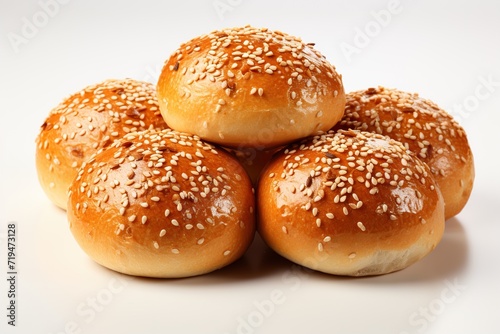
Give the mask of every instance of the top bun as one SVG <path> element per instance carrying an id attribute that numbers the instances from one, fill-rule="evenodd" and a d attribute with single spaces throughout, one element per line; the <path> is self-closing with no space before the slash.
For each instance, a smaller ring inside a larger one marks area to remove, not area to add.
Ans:
<path id="1" fill-rule="evenodd" d="M 345 96 L 341 77 L 330 63 L 315 49 L 313 43 L 305 43 L 300 39 L 278 31 L 247 26 L 217 31 L 193 39 L 180 46 L 165 63 L 157 87 L 160 109 L 166 122 L 175 130 L 194 133 L 202 138 L 225 146 L 236 147 L 273 147 L 328 130 L 340 120 L 344 112 Z"/>
<path id="2" fill-rule="evenodd" d="M 157 101 L 155 86 L 151 83 L 128 79 L 112 79 L 88 86 L 66 98 L 56 107 L 51 111 L 41 127 L 40 132 L 37 138 L 36 163 L 39 180 L 44 191 L 51 201 L 62 209 L 66 209 L 67 203 L 67 191 L 82 164 L 92 155 L 102 148 L 106 147 L 129 132 L 141 131 L 149 129 L 165 129 L 167 126 L 160 114 Z"/>

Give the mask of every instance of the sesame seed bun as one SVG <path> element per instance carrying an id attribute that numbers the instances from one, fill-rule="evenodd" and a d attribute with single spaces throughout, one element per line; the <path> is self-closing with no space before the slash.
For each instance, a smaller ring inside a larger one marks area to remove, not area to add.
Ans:
<path id="1" fill-rule="evenodd" d="M 257 194 L 259 219 L 259 232 L 268 245 L 281 255 L 301 265 L 330 274 L 357 276 L 385 274 L 402 269 L 414 263 L 432 251 L 440 241 L 444 230 L 444 202 L 427 166 L 406 149 L 401 143 L 380 135 L 366 132 L 340 130 L 304 140 L 288 147 L 276 155 L 263 172 L 260 180 Z"/>
<path id="2" fill-rule="evenodd" d="M 149 131 L 127 134 L 120 140 L 95 155 L 81 168 L 69 190 L 68 217 L 71 231 L 82 249 L 99 264 L 116 271 L 132 275 L 152 277 L 184 277 L 208 273 L 231 263 L 243 255 L 253 239 L 255 230 L 254 217 L 254 197 L 251 183 L 243 168 L 229 153 L 201 141 L 198 137 L 168 129 L 157 132 Z"/>
<path id="3" fill-rule="evenodd" d="M 56 107 L 51 111 L 42 125 L 36 141 L 36 165 L 40 184 L 50 200 L 62 209 L 66 209 L 67 201 L 67 189 L 77 173 L 83 162 L 100 149 L 108 146 L 114 141 L 129 132 L 145 130 L 151 128 L 162 129 L 167 127 L 159 111 L 154 84 L 128 79 L 122 80 L 107 80 L 94 85 L 90 85 L 66 98 Z"/>
<path id="4" fill-rule="evenodd" d="M 257 185 L 259 179 L 262 171 L 266 164 L 270 161 L 273 154 L 279 150 L 277 149 L 248 148 L 238 149 L 224 148 L 229 152 L 236 158 L 245 169 L 251 180 L 254 185 Z"/>
<path id="5" fill-rule="evenodd" d="M 180 46 L 165 63 L 157 85 L 160 108 L 165 120 L 173 129 L 194 133 L 202 138 L 225 146 L 238 147 L 273 147 L 330 129 L 343 116 L 345 97 L 341 77 L 334 68 L 314 47 L 312 43 L 307 44 L 298 38 L 276 31 L 245 26 L 217 31 L 193 39 Z"/>
<path id="6" fill-rule="evenodd" d="M 445 217 L 448 219 L 458 214 L 466 204 L 472 191 L 475 174 L 473 156 L 464 129 L 454 120 L 452 116 L 431 101 L 421 98 L 416 94 L 412 94 L 394 89 L 379 87 L 362 91 L 358 91 L 347 94 L 347 103 L 344 118 L 334 129 L 354 129 L 373 132 L 389 136 L 403 143 L 407 149 L 412 151 L 429 166 L 433 176 L 439 186 L 445 202 Z"/>

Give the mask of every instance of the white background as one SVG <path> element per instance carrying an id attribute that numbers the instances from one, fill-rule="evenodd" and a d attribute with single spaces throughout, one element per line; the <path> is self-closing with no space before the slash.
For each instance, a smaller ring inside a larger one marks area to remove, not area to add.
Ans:
<path id="1" fill-rule="evenodd" d="M 500 185 L 498 157 L 500 90 L 500 1 L 402 1 L 394 4 L 386 0 L 370 1 L 274 1 L 267 0 L 119 1 L 47 0 L 35 1 L 0 0 L 0 332 L 7 333 L 394 333 L 499 333 L 500 293 L 498 195 Z M 273 253 L 257 238 L 245 257 L 230 267 L 208 275 L 186 279 L 164 280 L 129 277 L 112 272 L 95 264 L 80 250 L 69 231 L 65 213 L 52 205 L 39 187 L 34 163 L 35 137 L 48 112 L 66 96 L 88 85 L 105 79 L 130 77 L 155 82 L 162 63 L 181 42 L 218 28 L 248 24 L 282 30 L 311 42 L 342 72 L 346 91 L 381 85 L 417 92 L 444 107 L 457 118 L 466 130 L 475 156 L 476 178 L 473 192 L 467 207 L 456 217 L 448 221 L 444 238 L 436 250 L 422 261 L 402 271 L 385 276 L 356 279 L 331 276 L 303 270 Z M 7 326 L 6 227 L 11 220 L 17 223 L 18 244 L 17 327 Z"/>

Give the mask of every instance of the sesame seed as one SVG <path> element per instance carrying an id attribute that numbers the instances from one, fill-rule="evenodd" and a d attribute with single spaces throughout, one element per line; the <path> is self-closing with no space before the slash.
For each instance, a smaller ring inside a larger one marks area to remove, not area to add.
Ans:
<path id="1" fill-rule="evenodd" d="M 310 187 L 312 184 L 312 177 L 310 176 L 308 176 L 305 183 L 305 187 Z"/>
<path id="2" fill-rule="evenodd" d="M 227 251 L 224 251 L 223 255 L 226 256 L 227 256 L 232 252 L 229 250 L 225 250 Z"/>
<path id="3" fill-rule="evenodd" d="M 363 223 L 362 222 L 358 222 L 357 225 L 360 230 L 365 231 L 366 231 L 366 229 Z"/>
<path id="4" fill-rule="evenodd" d="M 166 230 L 164 229 L 162 229 L 159 234 L 160 237 L 162 237 L 166 235 Z"/>

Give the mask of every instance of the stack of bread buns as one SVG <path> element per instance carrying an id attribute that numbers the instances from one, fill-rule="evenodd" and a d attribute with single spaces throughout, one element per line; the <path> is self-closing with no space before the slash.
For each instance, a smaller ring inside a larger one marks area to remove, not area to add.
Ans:
<path id="1" fill-rule="evenodd" d="M 382 88 L 345 94 L 341 74 L 312 44 L 279 31 L 245 26 L 214 31 L 185 42 L 167 58 L 156 86 L 135 80 L 109 80 L 85 88 L 67 98 L 48 115 L 37 138 L 37 169 L 40 182 L 49 199 L 67 211 L 71 231 L 81 247 L 96 263 L 125 274 L 153 277 L 184 277 L 208 273 L 236 261 L 249 247 L 257 230 L 268 245 L 282 256 L 306 267 L 332 274 L 356 276 L 384 274 L 405 268 L 431 252 L 442 238 L 446 219 L 454 216 L 463 208 L 471 192 L 474 175 L 473 159 L 464 130 L 449 115 L 434 104 L 413 94 Z"/>

